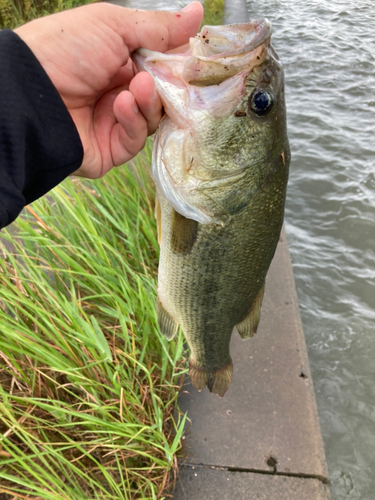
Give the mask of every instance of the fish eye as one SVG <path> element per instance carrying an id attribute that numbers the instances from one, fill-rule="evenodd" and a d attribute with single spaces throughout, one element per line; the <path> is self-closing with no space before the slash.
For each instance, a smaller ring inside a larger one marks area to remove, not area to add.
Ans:
<path id="1" fill-rule="evenodd" d="M 251 95 L 250 100 L 250 106 L 253 112 L 258 116 L 264 116 L 268 114 L 271 110 L 273 106 L 274 99 L 271 93 L 267 91 L 263 90 L 259 90 L 255 89 Z"/>

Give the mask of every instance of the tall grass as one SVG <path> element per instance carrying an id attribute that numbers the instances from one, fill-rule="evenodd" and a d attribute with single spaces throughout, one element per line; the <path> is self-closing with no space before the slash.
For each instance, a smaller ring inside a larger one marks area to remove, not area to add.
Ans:
<path id="1" fill-rule="evenodd" d="M 204 17 L 202 22 L 202 26 L 207 25 L 219 25 L 223 24 L 224 20 L 224 12 L 225 0 L 204 0 L 203 4 L 204 8 Z"/>
<path id="2" fill-rule="evenodd" d="M 93 0 L 0 0 L 0 29 L 6 28 L 13 29 L 20 25 L 25 23 L 38 17 L 83 5 L 88 3 L 92 3 Z"/>
<path id="3" fill-rule="evenodd" d="M 99 182 L 69 180 L 54 190 L 49 196 L 34 203 L 25 216 L 18 219 L 16 233 L 5 230 L 1 235 L 14 249 L 10 252 L 0 242 L 0 329 L 0 492 L 11 492 L 16 498 L 65 499 L 132 499 L 161 498 L 169 482 L 169 475 L 180 440 L 183 421 L 175 424 L 172 417 L 181 375 L 182 336 L 169 343 L 158 332 L 155 313 L 158 249 L 153 212 L 153 187 L 148 172 L 150 146 L 132 168 L 121 167 Z"/>
<path id="4" fill-rule="evenodd" d="M 13 29 L 22 24 L 38 17 L 83 5 L 96 0 L 0 0 L 0 29 L 4 28 Z M 218 25 L 223 23 L 224 4 L 224 0 L 204 0 L 203 4 L 205 11 L 202 25 Z M 189 2 L 183 2 L 184 5 Z"/>

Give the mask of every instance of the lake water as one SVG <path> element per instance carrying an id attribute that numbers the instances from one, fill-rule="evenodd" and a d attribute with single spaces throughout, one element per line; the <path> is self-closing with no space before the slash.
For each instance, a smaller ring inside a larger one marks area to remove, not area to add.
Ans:
<path id="1" fill-rule="evenodd" d="M 286 213 L 286 227 L 299 299 L 332 486 L 332 500 L 375 500 L 375 173 L 375 2 L 368 0 L 304 0 L 263 0 L 248 2 L 250 18 L 265 16 L 272 21 L 274 28 L 273 43 L 285 68 L 289 134 L 292 153 L 292 161 Z"/>
<path id="2" fill-rule="evenodd" d="M 274 26 L 273 43 L 285 68 L 289 134 L 292 153 L 292 161 L 286 213 L 286 228 L 293 266 L 331 480 L 332 500 L 375 500 L 375 99 L 375 2 L 371 0 L 262 0 L 248 2 L 250 19 L 267 16 Z M 157 1 L 157 8 L 178 9 L 178 1 Z M 133 7 L 156 8 L 156 3 L 132 0 Z"/>

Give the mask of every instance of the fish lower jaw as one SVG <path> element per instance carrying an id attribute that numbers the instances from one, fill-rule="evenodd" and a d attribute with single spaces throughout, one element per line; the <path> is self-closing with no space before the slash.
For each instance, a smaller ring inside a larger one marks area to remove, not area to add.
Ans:
<path id="1" fill-rule="evenodd" d="M 233 365 L 232 361 L 228 364 L 220 368 L 211 371 L 201 366 L 197 365 L 193 359 L 190 359 L 189 366 L 189 373 L 192 384 L 198 391 L 202 391 L 206 386 L 211 393 L 217 394 L 222 398 L 231 384 L 233 371 Z"/>

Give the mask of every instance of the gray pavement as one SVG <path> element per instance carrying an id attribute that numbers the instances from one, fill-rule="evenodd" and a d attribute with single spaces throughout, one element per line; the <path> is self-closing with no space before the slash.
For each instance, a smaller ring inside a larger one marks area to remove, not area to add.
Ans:
<path id="1" fill-rule="evenodd" d="M 249 22 L 249 17 L 247 5 L 245 0 L 225 0 L 224 20 L 224 24 L 231 24 Z"/>

